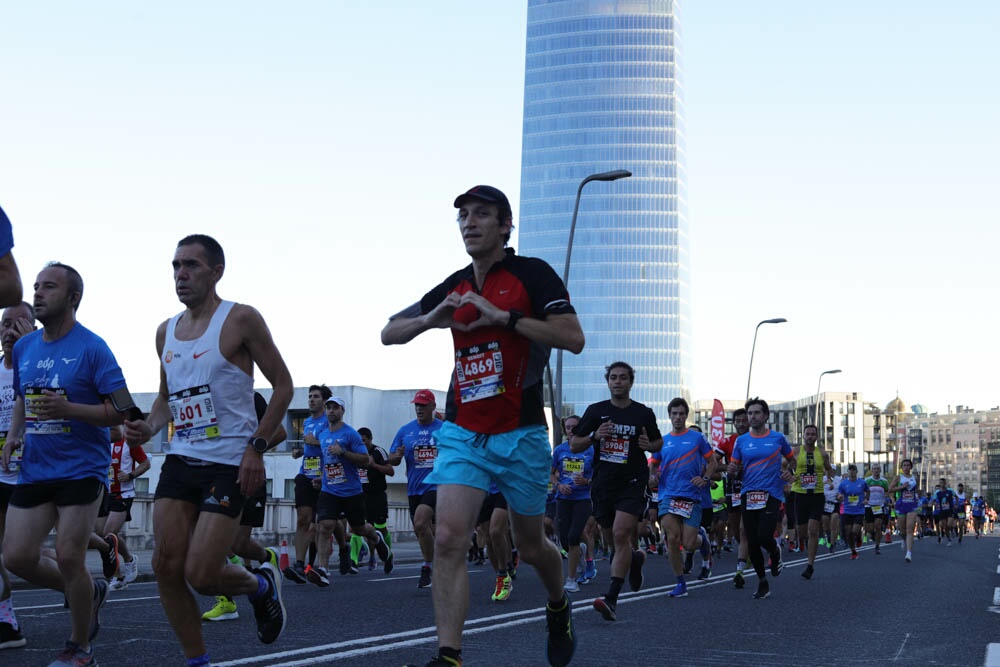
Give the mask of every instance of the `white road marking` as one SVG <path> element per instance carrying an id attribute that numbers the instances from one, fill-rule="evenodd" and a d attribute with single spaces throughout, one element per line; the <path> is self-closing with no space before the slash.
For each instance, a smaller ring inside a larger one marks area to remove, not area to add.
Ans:
<path id="1" fill-rule="evenodd" d="M 907 642 L 911 635 L 910 633 L 907 633 L 903 640 L 899 649 L 895 655 L 892 661 L 898 661 L 902 653 Z"/>
<path id="2" fill-rule="evenodd" d="M 346 641 L 236 659 L 224 662 L 212 663 L 217 667 L 229 667 L 265 663 L 270 667 L 300 667 L 358 657 L 436 641 L 436 628 L 431 626 L 413 630 L 384 635 L 371 636 Z M 544 608 L 535 608 L 477 618 L 467 620 L 463 636 L 472 635 L 503 628 L 544 621 Z M 654 598 L 662 598 L 662 594 L 675 586 L 670 584 L 633 593 L 625 593 L 619 598 L 618 605 Z M 699 588 L 731 582 L 732 573 L 714 576 L 706 580 L 696 580 L 689 583 L 689 588 Z M 817 561 L 848 556 L 850 551 L 845 549 L 839 552 L 817 555 Z M 573 605 L 574 612 L 590 607 L 592 602 L 588 600 L 578 600 Z M 785 561 L 785 569 L 807 563 L 807 557 L 792 561 Z M 751 570 L 744 573 L 745 578 L 757 575 Z M 858 551 L 873 549 L 873 545 L 868 544 Z M 284 658 L 293 658 L 287 662 L 278 662 Z"/>

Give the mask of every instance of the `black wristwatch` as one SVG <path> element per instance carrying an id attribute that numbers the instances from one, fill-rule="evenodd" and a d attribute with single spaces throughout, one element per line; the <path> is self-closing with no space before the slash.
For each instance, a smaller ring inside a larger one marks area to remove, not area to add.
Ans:
<path id="1" fill-rule="evenodd" d="M 517 322 L 523 317 L 523 313 L 519 311 L 515 310 L 509 310 L 509 318 L 507 323 L 506 328 L 510 330 L 515 330 Z"/>
<path id="2" fill-rule="evenodd" d="M 261 437 L 251 437 L 248 442 L 249 446 L 253 448 L 254 451 L 260 454 L 264 454 L 268 450 L 269 444 L 267 440 Z"/>

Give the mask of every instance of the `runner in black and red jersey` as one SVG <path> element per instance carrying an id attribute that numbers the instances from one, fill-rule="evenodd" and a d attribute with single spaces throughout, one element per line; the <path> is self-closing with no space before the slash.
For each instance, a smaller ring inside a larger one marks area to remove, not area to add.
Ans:
<path id="1" fill-rule="evenodd" d="M 562 559 L 556 546 L 544 536 L 543 520 L 551 460 L 542 395 L 543 370 L 552 346 L 580 353 L 585 339 L 564 285 L 549 265 L 539 259 L 519 257 L 506 246 L 513 228 L 511 207 L 505 195 L 494 187 L 478 185 L 455 198 L 459 227 L 471 263 L 426 294 L 419 302 L 392 317 L 382 332 L 383 344 L 403 344 L 429 329 L 451 329 L 455 348 L 454 370 L 446 405 L 446 421 L 437 433 L 438 456 L 428 481 L 438 485 L 435 551 L 438 574 L 433 591 L 439 650 L 428 665 L 461 666 L 461 636 L 469 599 L 468 576 L 464 558 L 477 513 L 492 480 L 506 499 L 521 558 L 536 569 L 547 591 L 548 661 L 553 665 L 568 665 L 576 646 L 569 600 L 563 588 Z"/>
<path id="2" fill-rule="evenodd" d="M 641 589 L 645 553 L 634 548 L 638 521 L 645 512 L 649 470 L 645 453 L 659 451 L 663 442 L 653 410 L 631 399 L 630 393 L 635 377 L 633 367 L 622 361 L 616 361 L 608 367 L 605 375 L 611 398 L 588 406 L 571 441 L 571 450 L 578 453 L 594 446 L 594 475 L 591 485 L 594 518 L 603 528 L 612 530 L 615 551 L 611 566 L 611 578 L 607 594 L 593 602 L 593 607 L 607 620 L 616 620 L 617 600 L 626 576 L 633 591 Z"/>
<path id="3" fill-rule="evenodd" d="M 737 568 L 733 580 L 736 588 L 743 588 L 745 582 L 743 574 L 747 564 L 748 554 L 748 544 L 742 522 L 742 471 L 735 473 L 728 473 L 725 482 L 725 490 L 728 503 L 729 537 L 738 541 L 738 555 Z M 732 459 L 733 449 L 737 438 L 748 432 L 750 428 L 747 412 L 744 408 L 739 408 L 733 412 L 732 420 L 735 432 L 722 442 L 719 447 L 725 457 L 727 465 Z"/>

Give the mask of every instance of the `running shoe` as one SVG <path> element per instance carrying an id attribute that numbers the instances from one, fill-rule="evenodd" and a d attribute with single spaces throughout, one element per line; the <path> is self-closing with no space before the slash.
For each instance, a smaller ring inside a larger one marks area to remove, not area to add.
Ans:
<path id="1" fill-rule="evenodd" d="M 339 549 L 339 571 L 341 575 L 346 575 L 350 573 L 351 567 L 351 563 L 349 550 L 346 546 Z"/>
<path id="2" fill-rule="evenodd" d="M 83 651 L 81 647 L 73 642 L 67 641 L 63 650 L 58 654 L 53 662 L 49 663 L 49 667 L 97 667 L 97 663 L 94 657 L 93 648 L 88 652 Z"/>
<path id="3" fill-rule="evenodd" d="M 594 599 L 593 607 L 606 621 L 616 621 L 616 605 L 610 602 L 605 597 Z"/>
<path id="4" fill-rule="evenodd" d="M 121 573 L 126 584 L 134 582 L 138 576 L 138 562 L 137 558 L 134 554 L 130 560 L 122 560 L 121 565 Z"/>
<path id="5" fill-rule="evenodd" d="M 286 568 L 282 571 L 285 578 L 298 584 L 303 584 L 307 583 L 306 571 L 297 565 L 293 565 Z"/>
<path id="6" fill-rule="evenodd" d="M 734 587 L 738 589 L 742 589 L 745 584 L 745 580 L 742 571 L 738 570 L 733 577 Z"/>
<path id="7" fill-rule="evenodd" d="M 218 621 L 235 620 L 239 618 L 237 606 L 234 600 L 226 596 L 220 595 L 216 597 L 216 604 L 210 609 L 202 614 L 202 621 Z"/>
<path id="8" fill-rule="evenodd" d="M 517 558 L 512 563 L 508 563 L 507 570 L 508 574 L 512 580 L 517 578 Z"/>
<path id="9" fill-rule="evenodd" d="M 699 580 L 707 580 L 711 575 L 711 569 L 709 566 L 703 565 L 699 574 L 697 578 Z"/>
<path id="10" fill-rule="evenodd" d="M 394 557 L 390 548 L 379 531 L 375 531 L 376 539 L 375 549 L 378 553 L 378 557 L 383 561 L 384 567 L 384 573 L 388 574 L 392 572 L 394 565 Z"/>
<path id="11" fill-rule="evenodd" d="M 280 572 L 279 563 L 279 555 L 276 549 L 272 547 L 265 548 L 267 554 L 267 558 L 266 562 L 269 562 L 273 567 L 275 572 Z"/>
<path id="12" fill-rule="evenodd" d="M 10 623 L 4 622 L 0 622 L 0 649 L 17 648 L 22 647 L 26 645 L 26 639 L 20 628 L 15 629 Z"/>
<path id="13" fill-rule="evenodd" d="M 568 596 L 564 595 L 561 609 L 553 610 L 548 603 L 546 606 L 547 656 L 549 664 L 554 667 L 564 667 L 570 663 L 576 648 L 576 637 L 573 626 L 571 603 Z"/>
<path id="14" fill-rule="evenodd" d="M 686 583 L 682 582 L 678 582 L 672 590 L 667 593 L 668 597 L 674 598 L 685 597 L 689 594 L 688 593 Z"/>
<path id="15" fill-rule="evenodd" d="M 261 642 L 267 644 L 273 643 L 280 635 L 285 625 L 285 609 L 281 595 L 281 589 L 282 581 L 277 569 L 268 561 L 253 571 L 267 580 L 268 587 L 264 593 L 250 600 L 254 610 L 258 637 Z"/>
<path id="16" fill-rule="evenodd" d="M 127 589 L 127 584 L 124 579 L 125 578 L 117 577 L 112 579 L 109 585 L 109 591 L 116 591 L 123 590 Z"/>
<path id="17" fill-rule="evenodd" d="M 853 551 L 850 557 L 851 560 L 856 560 L 859 558 L 859 554 L 855 551 Z"/>
<path id="18" fill-rule="evenodd" d="M 812 578 L 814 572 L 814 568 L 812 564 L 808 564 L 804 570 L 801 575 L 804 578 L 808 580 Z"/>
<path id="19" fill-rule="evenodd" d="M 491 597 L 493 601 L 504 601 L 508 599 L 512 591 L 512 580 L 510 575 L 497 575 L 496 580 L 496 586 L 495 591 Z"/>
<path id="20" fill-rule="evenodd" d="M 648 543 L 646 547 L 646 553 L 650 555 L 656 555 L 656 545 L 652 543 Z"/>
<path id="21" fill-rule="evenodd" d="M 632 551 L 630 567 L 628 574 L 629 584 L 632 591 L 639 591 L 643 583 L 643 566 L 645 561 L 646 555 L 643 551 L 639 550 Z"/>
<path id="22" fill-rule="evenodd" d="M 757 591 L 753 594 L 752 599 L 764 599 L 768 598 L 770 594 L 769 590 L 769 586 L 768 582 L 763 578 L 758 585 Z"/>
<path id="23" fill-rule="evenodd" d="M 875 552 L 876 555 L 880 555 L 880 549 L 878 543 L 876 543 Z"/>
<path id="24" fill-rule="evenodd" d="M 432 587 L 432 571 L 431 567 L 426 565 L 421 567 L 418 584 L 418 588 L 422 589 Z"/>
<path id="25" fill-rule="evenodd" d="M 442 656 L 440 653 L 433 657 L 430 661 L 425 664 L 424 667 L 462 667 L 462 662 L 461 658 L 450 658 Z M 404 667 L 421 667 L 418 665 L 414 665 L 407 665 Z"/>
<path id="26" fill-rule="evenodd" d="M 910 551 L 907 551 L 905 557 L 905 562 L 911 562 L 912 560 L 912 555 Z"/>
<path id="27" fill-rule="evenodd" d="M 94 582 L 94 590 L 92 606 L 92 617 L 90 630 L 88 640 L 93 641 L 96 637 L 100 629 L 99 612 L 107 597 L 109 588 L 108 582 L 103 579 L 96 579 Z"/>
<path id="28" fill-rule="evenodd" d="M 770 568 L 772 576 L 775 577 L 779 576 L 783 568 L 783 562 L 780 550 L 778 550 L 771 556 Z"/>
<path id="29" fill-rule="evenodd" d="M 308 566 L 305 571 L 305 575 L 308 581 L 320 587 L 326 587 L 330 585 L 329 576 L 326 570 L 321 567 L 314 567 Z"/>
<path id="30" fill-rule="evenodd" d="M 111 579 L 118 570 L 120 563 L 118 553 L 118 537 L 114 534 L 108 534 L 104 536 L 104 540 L 107 544 L 109 549 L 107 554 L 101 554 L 103 572 L 105 579 Z"/>
<path id="31" fill-rule="evenodd" d="M 584 576 L 586 580 L 586 583 L 590 583 L 594 579 L 597 577 L 597 570 L 595 561 L 591 560 L 590 561 L 586 561 L 585 565 Z"/>
<path id="32" fill-rule="evenodd" d="M 564 582 L 564 590 L 568 592 L 579 592 L 579 584 L 574 579 L 567 577 Z"/>
<path id="33" fill-rule="evenodd" d="M 818 540 L 818 545 L 821 546 L 828 547 L 830 544 L 826 537 L 820 537 Z"/>
<path id="34" fill-rule="evenodd" d="M 359 570 L 357 562 L 350 560 L 349 563 L 349 569 L 348 574 L 355 575 L 359 574 Z"/>

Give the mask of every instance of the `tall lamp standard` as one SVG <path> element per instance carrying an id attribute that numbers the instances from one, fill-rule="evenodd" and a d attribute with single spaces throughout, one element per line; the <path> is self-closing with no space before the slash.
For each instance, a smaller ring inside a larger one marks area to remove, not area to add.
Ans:
<path id="1" fill-rule="evenodd" d="M 760 322 L 756 325 L 749 367 L 746 395 L 746 399 L 749 400 L 750 387 L 750 383 L 757 333 L 760 327 L 765 324 L 778 324 L 787 322 L 786 318 L 772 318 Z"/>
<path id="2" fill-rule="evenodd" d="M 820 400 L 820 388 L 822 377 L 828 374 L 837 374 L 842 372 L 841 369 L 834 369 L 832 370 L 827 370 L 822 372 L 819 376 L 817 387 L 817 401 L 813 420 L 819 430 L 821 427 L 818 420 Z M 823 448 L 825 444 L 825 427 L 819 431 L 820 435 L 820 447 Z"/>
<path id="3" fill-rule="evenodd" d="M 633 172 L 626 170 L 615 170 L 588 175 L 580 183 L 576 196 L 567 245 L 563 276 L 564 285 L 568 286 L 568 282 L 575 231 L 582 192 L 584 187 L 592 181 L 613 181 L 631 176 Z M 557 446 L 561 440 L 562 396 L 562 383 L 563 351 L 560 347 L 556 352 L 555 388 L 550 387 L 553 403 L 553 447 Z"/>

